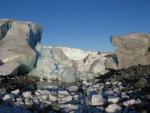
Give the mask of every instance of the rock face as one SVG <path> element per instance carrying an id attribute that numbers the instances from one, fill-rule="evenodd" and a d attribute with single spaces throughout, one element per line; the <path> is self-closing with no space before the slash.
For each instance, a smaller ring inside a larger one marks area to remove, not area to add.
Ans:
<path id="1" fill-rule="evenodd" d="M 3 65 L 11 63 L 18 63 L 20 64 L 18 72 L 20 73 L 18 74 L 23 74 L 29 72 L 33 67 L 36 61 L 36 58 L 37 54 L 34 49 L 34 48 L 39 41 L 40 43 L 41 37 L 41 33 L 42 31 L 41 26 L 38 25 L 30 22 L 26 22 L 10 20 L 4 19 L 5 20 L 0 20 L 0 61 L 1 61 Z M 11 70 L 9 71 L 13 70 L 11 66 Z M 8 69 L 10 69 L 9 66 Z M 0 67 L 1 69 L 1 65 Z M 14 68 L 16 68 L 15 66 Z"/>
<path id="2" fill-rule="evenodd" d="M 132 33 L 130 34 L 129 34 L 121 36 L 112 36 L 111 39 L 113 45 L 116 49 L 116 52 L 119 63 L 118 67 L 121 69 L 123 68 L 127 68 L 133 65 L 139 65 L 137 64 L 146 65 L 150 64 L 150 34 L 142 33 Z"/>
<path id="3" fill-rule="evenodd" d="M 52 80 L 59 80 L 66 83 L 75 82 L 79 80 L 90 80 L 97 76 L 103 75 L 108 72 L 108 71 L 105 66 L 106 64 L 105 62 L 107 58 L 108 57 L 104 57 L 110 53 L 104 53 L 100 55 L 99 56 L 97 52 L 91 52 L 85 51 L 78 49 L 62 47 L 49 47 L 38 45 L 36 47 L 37 52 L 38 50 L 39 55 L 36 66 L 31 72 L 29 75 L 33 75 Z"/>

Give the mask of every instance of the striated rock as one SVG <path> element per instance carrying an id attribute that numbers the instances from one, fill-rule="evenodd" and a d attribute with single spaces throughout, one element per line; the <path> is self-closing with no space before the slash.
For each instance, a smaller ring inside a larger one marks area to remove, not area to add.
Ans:
<path id="1" fill-rule="evenodd" d="M 42 30 L 41 31 L 41 26 L 38 25 L 30 22 L 25 22 L 6 19 L 7 20 L 0 20 L 0 30 L 1 28 L 0 39 L 0 60 L 1 60 L 3 64 L 12 63 L 18 63 L 20 64 L 18 73 L 19 72 L 21 74 L 29 72 L 33 67 L 36 61 L 36 57 L 37 55 L 34 49 L 34 48 L 39 41 L 40 43 L 41 38 L 41 34 Z"/>
<path id="2" fill-rule="evenodd" d="M 97 95 L 93 94 L 91 100 L 92 105 L 95 106 L 100 105 L 104 105 L 106 103 L 106 99 L 100 94 Z"/>
<path id="3" fill-rule="evenodd" d="M 142 65 L 146 65 L 150 64 L 150 34 L 146 33 L 130 33 L 130 34 L 119 36 L 112 36 L 111 39 L 113 46 L 115 47 L 117 56 L 119 63 L 118 65 L 119 69 L 126 68 L 131 67 L 129 66 L 141 64 Z"/>

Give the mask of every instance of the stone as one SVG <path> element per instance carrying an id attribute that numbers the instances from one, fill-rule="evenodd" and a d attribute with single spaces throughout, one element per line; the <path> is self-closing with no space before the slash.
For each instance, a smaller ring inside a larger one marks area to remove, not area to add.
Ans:
<path id="1" fill-rule="evenodd" d="M 25 101 L 25 105 L 30 106 L 30 108 L 33 104 L 33 103 L 32 99 L 26 98 Z"/>
<path id="2" fill-rule="evenodd" d="M 135 104 L 141 104 L 142 102 L 142 100 L 140 99 L 136 99 L 135 102 Z"/>
<path id="3" fill-rule="evenodd" d="M 148 81 L 146 81 L 148 80 L 144 78 L 140 78 L 135 85 L 140 88 L 143 88 L 149 85 Z"/>
<path id="4" fill-rule="evenodd" d="M 120 92 L 118 87 L 114 87 L 113 90 L 113 92 L 117 93 L 121 93 Z"/>
<path id="5" fill-rule="evenodd" d="M 64 106 L 64 104 L 60 106 L 60 108 L 67 109 L 70 111 L 71 110 L 76 110 L 80 107 L 77 105 L 69 104 L 65 104 Z"/>
<path id="6" fill-rule="evenodd" d="M 39 97 L 40 100 L 48 100 L 49 95 L 45 94 L 41 95 Z"/>
<path id="7" fill-rule="evenodd" d="M 39 96 L 42 95 L 50 95 L 51 93 L 51 91 L 45 89 L 43 90 L 37 90 L 35 93 L 35 95 Z"/>
<path id="8" fill-rule="evenodd" d="M 108 102 L 111 103 L 115 104 L 119 102 L 120 100 L 120 98 L 116 96 L 109 96 L 108 98 Z"/>
<path id="9" fill-rule="evenodd" d="M 57 97 L 52 95 L 49 95 L 48 98 L 50 101 L 55 102 L 57 101 Z"/>
<path id="10" fill-rule="evenodd" d="M 121 97 L 121 98 L 125 99 L 129 99 L 130 98 L 126 93 L 122 92 Z"/>
<path id="11" fill-rule="evenodd" d="M 12 94 L 16 96 L 18 96 L 20 94 L 20 90 L 18 89 L 11 91 Z"/>
<path id="12" fill-rule="evenodd" d="M 74 92 L 78 91 L 78 86 L 71 86 L 67 88 L 69 90 L 67 91 Z"/>
<path id="13" fill-rule="evenodd" d="M 134 105 L 136 101 L 134 100 L 136 99 L 132 99 L 130 100 L 125 101 L 124 100 L 123 105 L 127 107 Z"/>
<path id="14" fill-rule="evenodd" d="M 93 106 L 97 106 L 106 104 L 106 99 L 104 99 L 104 97 L 100 94 L 93 94 L 91 100 L 92 107 Z"/>
<path id="15" fill-rule="evenodd" d="M 61 91 L 62 90 L 59 91 L 58 92 L 58 97 L 62 97 L 70 95 L 69 94 L 69 92 L 67 91 L 63 91 L 65 90 Z"/>
<path id="16" fill-rule="evenodd" d="M 120 36 L 111 36 L 111 39 L 112 43 L 116 50 L 116 54 L 119 62 L 118 67 L 119 69 L 126 68 L 127 68 L 134 65 L 146 65 L 150 64 L 150 34 L 146 33 L 132 33 L 128 34 Z"/>
<path id="17" fill-rule="evenodd" d="M 32 98 L 33 104 L 38 105 L 40 104 L 40 101 L 38 97 L 36 96 L 35 96 Z"/>
<path id="18" fill-rule="evenodd" d="M 6 20 L 0 20 L 0 24 L 1 22 L 7 23 L 5 30 L 1 30 L 2 34 L 1 32 L 0 49 L 0 58 L 3 64 L 15 63 L 19 63 L 20 65 L 18 71 L 19 74 L 22 74 L 27 73 L 31 71 L 36 62 L 37 53 L 35 52 L 34 48 L 39 41 L 40 43 L 41 38 L 41 34 L 42 30 L 40 25 L 29 22 L 25 22 L 6 19 Z M 0 25 L 0 29 L 4 24 Z M 16 68 L 15 66 L 14 68 Z"/>
<path id="19" fill-rule="evenodd" d="M 69 95 L 70 96 L 68 96 L 61 98 L 58 99 L 58 102 L 62 104 L 72 101 L 73 97 Z"/>
<path id="20" fill-rule="evenodd" d="M 0 65 L 0 76 L 16 76 L 18 73 L 18 69 L 20 65 L 19 63 L 7 63 L 9 64 Z"/>
<path id="21" fill-rule="evenodd" d="M 31 91 L 25 91 L 27 92 L 23 92 L 22 95 L 24 98 L 32 98 L 32 94 Z"/>
<path id="22" fill-rule="evenodd" d="M 13 94 L 7 94 L 3 97 L 3 101 L 13 101 L 15 99 Z"/>
<path id="23" fill-rule="evenodd" d="M 110 113 L 114 113 L 118 112 L 122 109 L 119 105 L 115 104 L 111 104 L 105 109 L 106 111 L 106 112 Z"/>
<path id="24" fill-rule="evenodd" d="M 16 97 L 16 102 L 14 103 L 18 106 L 22 106 L 26 104 L 23 102 L 23 98 L 19 97 L 17 99 Z"/>
<path id="25" fill-rule="evenodd" d="M 102 92 L 104 96 L 115 95 L 113 91 L 112 90 L 111 88 L 110 90 L 106 90 Z"/>
<path id="26" fill-rule="evenodd" d="M 105 85 L 109 85 L 108 86 L 112 84 L 108 81 L 107 82 L 106 80 Z"/>

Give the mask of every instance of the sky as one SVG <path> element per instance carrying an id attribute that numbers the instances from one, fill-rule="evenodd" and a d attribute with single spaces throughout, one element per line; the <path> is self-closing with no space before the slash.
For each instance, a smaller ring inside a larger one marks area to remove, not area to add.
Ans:
<path id="1" fill-rule="evenodd" d="M 29 21 L 41 24 L 43 28 L 42 40 L 41 43 L 42 45 L 59 46 L 64 46 L 78 48 L 85 50 L 98 51 L 113 51 L 112 45 L 110 41 L 110 35 L 119 35 L 134 32 L 145 32 L 150 33 L 150 0 L 0 0 L 0 18 L 9 18 L 18 20 Z"/>

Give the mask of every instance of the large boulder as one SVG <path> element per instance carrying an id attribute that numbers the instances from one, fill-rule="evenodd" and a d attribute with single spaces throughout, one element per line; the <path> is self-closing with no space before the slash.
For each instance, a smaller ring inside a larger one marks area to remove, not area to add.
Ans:
<path id="1" fill-rule="evenodd" d="M 130 34 L 119 36 L 112 36 L 111 39 L 112 43 L 116 50 L 116 52 L 119 63 L 118 65 L 119 69 L 126 68 L 127 68 L 133 65 L 137 65 L 141 64 L 142 65 L 146 65 L 150 64 L 150 34 L 146 33 L 130 33 Z"/>
<path id="2" fill-rule="evenodd" d="M 18 72 L 21 74 L 27 73 L 31 71 L 36 61 L 37 55 L 37 54 L 34 48 L 39 41 L 40 43 L 41 38 L 41 34 L 42 30 L 40 25 L 29 22 L 16 21 L 12 20 L 7 20 L 7 19 L 5 20 L 0 20 L 0 41 L 0 59 L 2 63 L 3 64 L 14 63 L 18 63 L 20 64 Z"/>

